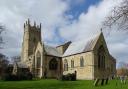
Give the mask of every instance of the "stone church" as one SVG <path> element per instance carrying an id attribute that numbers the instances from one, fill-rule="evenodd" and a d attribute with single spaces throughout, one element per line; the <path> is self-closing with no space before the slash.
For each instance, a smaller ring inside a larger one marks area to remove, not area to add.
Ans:
<path id="1" fill-rule="evenodd" d="M 31 25 L 29 20 L 24 23 L 24 33 L 22 46 L 21 63 L 26 65 L 35 77 L 37 77 L 41 78 L 45 76 L 45 77 L 52 78 L 57 78 L 63 75 L 65 75 L 69 73 L 73 73 L 76 72 L 76 75 L 77 79 L 86 79 L 91 80 L 97 78 L 106 78 L 114 76 L 116 72 L 116 60 L 111 56 L 109 52 L 102 32 L 99 33 L 87 40 L 77 41 L 79 42 L 73 42 L 69 41 L 69 42 L 63 44 L 56 47 L 53 47 L 46 44 L 45 45 L 43 41 L 41 38 L 41 23 L 40 25 L 36 25 L 35 21 L 34 24 L 35 25 Z"/>

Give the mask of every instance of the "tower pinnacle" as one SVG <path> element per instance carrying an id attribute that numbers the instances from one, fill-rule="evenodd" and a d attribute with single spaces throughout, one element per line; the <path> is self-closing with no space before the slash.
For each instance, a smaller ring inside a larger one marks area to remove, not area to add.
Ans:
<path id="1" fill-rule="evenodd" d="M 100 30 L 102 33 L 102 28 Z"/>

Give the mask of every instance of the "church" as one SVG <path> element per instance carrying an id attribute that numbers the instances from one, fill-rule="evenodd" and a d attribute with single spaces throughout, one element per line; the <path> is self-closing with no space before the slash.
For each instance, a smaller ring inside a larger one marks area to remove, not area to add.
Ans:
<path id="1" fill-rule="evenodd" d="M 46 44 L 44 44 L 44 42 L 41 38 L 41 23 L 40 25 L 36 25 L 35 21 L 33 26 L 32 24 L 31 26 L 29 19 L 24 24 L 24 31 L 22 47 L 21 58 L 21 62 L 20 64 L 26 65 L 29 69 L 31 73 L 32 73 L 34 77 L 43 78 L 44 76 L 48 78 L 58 78 L 63 75 L 65 75 L 69 73 L 76 73 L 76 77 L 77 79 L 92 80 L 98 78 L 104 79 L 106 78 L 113 77 L 116 73 L 116 62 L 115 58 L 111 56 L 107 47 L 103 33 L 101 32 L 92 37 L 87 40 L 77 41 L 79 42 L 73 42 L 69 41 L 69 42 L 63 44 L 56 47 L 53 47 Z"/>

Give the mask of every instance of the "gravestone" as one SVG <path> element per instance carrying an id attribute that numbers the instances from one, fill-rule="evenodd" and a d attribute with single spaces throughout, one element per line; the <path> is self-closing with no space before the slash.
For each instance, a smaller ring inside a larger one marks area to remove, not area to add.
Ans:
<path id="1" fill-rule="evenodd" d="M 107 77 L 105 84 L 108 84 L 108 79 Z"/>
<path id="2" fill-rule="evenodd" d="M 101 85 L 104 85 L 104 79 L 101 80 Z"/>
<path id="3" fill-rule="evenodd" d="M 99 81 L 98 77 L 94 82 L 94 86 L 97 86 Z"/>

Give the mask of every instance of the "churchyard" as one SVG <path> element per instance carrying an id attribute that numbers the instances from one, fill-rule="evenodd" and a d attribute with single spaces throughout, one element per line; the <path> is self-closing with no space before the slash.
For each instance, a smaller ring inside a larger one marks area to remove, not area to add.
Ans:
<path id="1" fill-rule="evenodd" d="M 100 86 L 102 85 L 95 86 L 93 85 L 94 81 L 92 80 L 93 81 L 88 80 L 84 80 L 70 81 L 63 81 L 52 79 L 43 79 L 41 80 L 24 81 L 0 81 L 0 89 L 128 89 L 128 81 L 126 81 L 126 84 L 121 84 L 120 80 L 109 80 L 108 84 L 106 85 Z"/>

